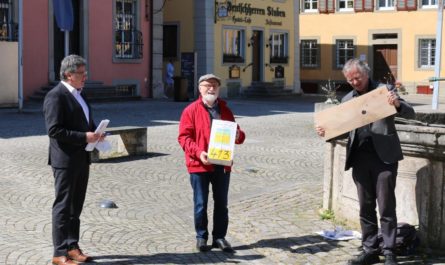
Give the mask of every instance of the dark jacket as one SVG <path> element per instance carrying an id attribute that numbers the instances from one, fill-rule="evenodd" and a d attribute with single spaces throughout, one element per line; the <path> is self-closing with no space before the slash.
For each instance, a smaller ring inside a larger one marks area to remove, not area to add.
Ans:
<path id="1" fill-rule="evenodd" d="M 403 156 L 398 135 L 395 126 L 394 119 L 396 115 L 407 119 L 414 118 L 415 114 L 414 109 L 407 103 L 403 99 L 399 98 L 400 106 L 397 110 L 397 113 L 380 120 L 371 123 L 371 137 L 374 148 L 379 158 L 385 163 L 394 163 L 403 159 Z M 350 131 L 347 146 L 347 154 L 345 166 L 345 170 L 348 170 L 352 165 L 351 153 L 357 129 Z M 360 95 L 354 90 L 353 90 L 342 98 L 342 103 L 352 99 Z M 370 91 L 381 85 L 370 80 L 369 83 L 369 87 L 368 91 Z"/>
<path id="2" fill-rule="evenodd" d="M 87 144 L 86 139 L 86 132 L 90 131 L 94 131 L 96 127 L 93 121 L 91 109 L 86 98 L 82 95 L 89 108 L 89 124 L 87 121 L 81 106 L 67 88 L 61 82 L 58 85 L 48 92 L 44 99 L 43 110 L 45 119 L 45 123 L 48 135 L 50 139 L 49 148 L 49 155 L 48 164 L 55 168 L 67 168 L 76 166 L 81 159 L 87 159 L 90 163 L 89 153 L 84 150 Z"/>

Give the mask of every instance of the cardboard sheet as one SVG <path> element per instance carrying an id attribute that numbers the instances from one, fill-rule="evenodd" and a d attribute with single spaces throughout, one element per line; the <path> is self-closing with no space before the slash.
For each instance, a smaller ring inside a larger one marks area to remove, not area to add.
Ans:
<path id="1" fill-rule="evenodd" d="M 324 139 L 327 140 L 383 118 L 387 117 L 396 113 L 395 107 L 389 104 L 387 97 L 388 91 L 386 86 L 380 86 L 372 91 L 334 107 L 330 108 L 314 113 L 314 120 L 315 126 L 319 126 L 325 129 L 325 135 Z"/>

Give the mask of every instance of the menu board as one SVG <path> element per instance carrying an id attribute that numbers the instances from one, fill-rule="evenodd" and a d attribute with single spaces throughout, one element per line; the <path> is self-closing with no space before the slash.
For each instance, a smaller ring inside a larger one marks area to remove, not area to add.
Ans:
<path id="1" fill-rule="evenodd" d="M 182 53 L 181 54 L 181 76 L 187 79 L 188 81 L 188 85 L 187 89 L 189 97 L 191 98 L 195 98 L 195 83 L 196 85 L 195 76 L 195 53 L 193 52 L 184 52 Z"/>

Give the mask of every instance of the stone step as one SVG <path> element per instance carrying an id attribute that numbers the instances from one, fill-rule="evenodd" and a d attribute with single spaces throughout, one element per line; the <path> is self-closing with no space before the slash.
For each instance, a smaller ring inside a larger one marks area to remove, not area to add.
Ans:
<path id="1" fill-rule="evenodd" d="M 285 90 L 283 86 L 280 86 L 270 82 L 254 82 L 244 91 L 243 95 L 247 97 L 269 97 L 284 96 L 292 94 L 292 90 Z"/>
<path id="2" fill-rule="evenodd" d="M 84 92 L 90 101 L 105 101 L 128 100 L 136 100 L 141 98 L 140 96 L 134 95 L 134 92 L 120 89 L 116 86 L 104 85 L 102 81 L 89 80 L 85 83 Z M 60 82 L 50 82 L 47 86 L 42 86 L 40 90 L 36 91 L 33 95 L 29 97 L 29 100 L 41 102 L 43 100 L 47 92 L 57 85 Z"/>

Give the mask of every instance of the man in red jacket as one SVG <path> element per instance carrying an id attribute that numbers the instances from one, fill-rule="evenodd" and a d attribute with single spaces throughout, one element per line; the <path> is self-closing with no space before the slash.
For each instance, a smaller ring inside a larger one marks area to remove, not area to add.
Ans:
<path id="1" fill-rule="evenodd" d="M 212 184 L 213 198 L 214 202 L 213 225 L 213 229 L 212 233 L 213 241 L 211 247 L 219 248 L 224 251 L 230 253 L 234 253 L 234 250 L 225 238 L 227 232 L 228 222 L 228 193 L 231 167 L 211 164 L 208 160 L 207 151 L 209 143 L 212 120 L 217 119 L 231 121 L 235 121 L 233 114 L 222 99 L 218 98 L 220 89 L 221 82 L 220 78 L 212 74 L 207 74 L 200 77 L 198 82 L 200 95 L 198 99 L 186 107 L 183 112 L 180 120 L 178 141 L 185 153 L 185 158 L 187 169 L 190 175 L 190 181 L 193 189 L 194 211 L 194 219 L 197 241 L 196 246 L 198 251 L 207 251 L 211 248 L 207 245 L 208 235 L 208 229 L 207 206 L 209 190 L 209 184 Z M 237 130 L 235 144 L 242 144 L 245 139 L 245 134 L 237 125 Z"/>

